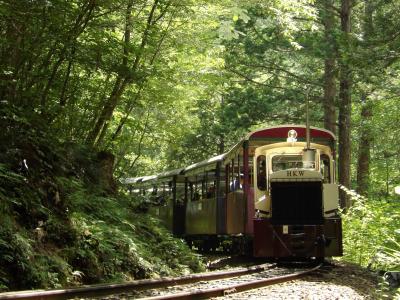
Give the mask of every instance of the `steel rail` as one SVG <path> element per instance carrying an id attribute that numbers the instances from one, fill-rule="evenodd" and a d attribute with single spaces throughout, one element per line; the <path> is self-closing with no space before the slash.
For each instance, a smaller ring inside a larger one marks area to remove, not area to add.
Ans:
<path id="1" fill-rule="evenodd" d="M 228 271 L 221 271 L 206 273 L 195 274 L 173 278 L 168 277 L 159 279 L 147 279 L 118 284 L 107 284 L 93 285 L 75 288 L 48 290 L 38 290 L 24 291 L 0 293 L 0 300 L 12 300 L 16 299 L 21 300 L 36 300 L 40 299 L 47 300 L 51 300 L 68 299 L 76 297 L 94 297 L 114 294 L 134 290 L 138 291 L 146 289 L 152 289 L 170 286 L 179 285 L 197 282 L 204 280 L 208 281 L 227 278 L 249 274 L 258 273 L 266 270 L 268 267 L 264 265 L 260 265 L 251 267 Z"/>
<path id="2" fill-rule="evenodd" d="M 235 293 L 243 292 L 249 290 L 264 287 L 266 286 L 289 281 L 300 278 L 319 269 L 323 264 L 320 265 L 308 270 L 290 274 L 269 278 L 243 283 L 227 286 L 229 287 L 214 288 L 194 291 L 192 292 L 186 292 L 174 294 L 141 298 L 141 300 L 155 300 L 178 299 L 205 299 L 207 298 L 224 296 Z"/>

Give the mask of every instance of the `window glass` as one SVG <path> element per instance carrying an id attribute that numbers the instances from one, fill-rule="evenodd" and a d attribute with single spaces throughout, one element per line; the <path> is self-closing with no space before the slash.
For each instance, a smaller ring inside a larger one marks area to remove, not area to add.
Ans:
<path id="1" fill-rule="evenodd" d="M 191 201 L 196 201 L 200 200 L 201 194 L 201 182 L 200 184 L 196 181 L 194 182 L 190 182 L 190 195 Z"/>
<path id="2" fill-rule="evenodd" d="M 274 172 L 282 170 L 290 169 L 295 168 L 302 168 L 303 166 L 302 156 L 300 155 L 275 155 L 272 159 L 272 171 Z"/>
<path id="3" fill-rule="evenodd" d="M 257 157 L 257 185 L 258 189 L 263 190 L 263 191 L 266 190 L 266 157 L 263 155 L 261 155 Z"/>
<path id="4" fill-rule="evenodd" d="M 179 204 L 183 204 L 185 201 L 185 183 L 177 182 L 176 185 L 176 203 Z"/>
<path id="5" fill-rule="evenodd" d="M 206 172 L 206 193 L 205 197 L 208 199 L 213 198 L 215 198 L 216 188 L 216 181 L 215 170 L 211 170 Z"/>
<path id="6" fill-rule="evenodd" d="M 323 153 L 320 157 L 320 170 L 323 177 L 323 182 L 325 183 L 329 183 L 331 182 L 330 169 L 330 160 L 328 155 L 324 154 Z"/>
<path id="7" fill-rule="evenodd" d="M 240 154 L 236 158 L 231 160 L 230 168 L 229 185 L 229 191 L 233 191 L 242 190 L 243 188 L 243 184 L 244 176 L 242 172 L 243 172 L 243 161 Z"/>

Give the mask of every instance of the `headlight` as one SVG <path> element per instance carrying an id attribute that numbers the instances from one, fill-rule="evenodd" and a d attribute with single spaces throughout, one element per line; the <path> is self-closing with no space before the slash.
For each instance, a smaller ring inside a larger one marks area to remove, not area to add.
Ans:
<path id="1" fill-rule="evenodd" d="M 297 132 L 293 129 L 292 129 L 288 131 L 288 135 L 287 142 L 289 142 L 293 143 L 297 141 Z"/>

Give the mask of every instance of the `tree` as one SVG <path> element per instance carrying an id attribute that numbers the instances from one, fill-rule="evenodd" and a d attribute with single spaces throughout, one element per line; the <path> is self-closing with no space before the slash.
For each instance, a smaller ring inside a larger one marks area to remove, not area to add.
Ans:
<path id="1" fill-rule="evenodd" d="M 322 21 L 324 26 L 325 44 L 324 75 L 324 113 L 324 127 L 335 134 L 336 132 L 336 107 L 335 103 L 336 91 L 336 65 L 337 49 L 335 37 L 335 9 L 333 0 L 323 0 L 322 7 L 321 6 Z"/>
<path id="2" fill-rule="evenodd" d="M 357 192 L 362 195 L 367 195 L 369 183 L 370 153 L 370 149 L 373 141 L 373 137 L 371 129 L 371 120 L 373 112 L 373 104 L 370 98 L 370 92 L 363 90 L 361 93 L 361 120 L 360 133 L 357 164 Z M 363 23 L 364 39 L 366 43 L 370 42 L 373 35 L 373 9 L 371 1 L 365 0 L 364 3 L 364 14 Z"/>
<path id="3" fill-rule="evenodd" d="M 247 17 L 243 20 L 239 17 L 234 24 L 237 35 L 228 36 L 226 44 L 227 49 L 226 62 L 227 70 L 232 73 L 233 83 L 228 90 L 225 105 L 227 118 L 237 129 L 241 128 L 248 129 L 262 124 L 285 123 L 305 123 L 305 86 L 309 87 L 312 92 L 310 98 L 313 103 L 312 118 L 314 126 L 324 121 L 320 108 L 323 98 L 319 96 L 323 86 L 320 84 L 322 74 L 321 35 L 317 30 L 319 25 L 315 7 L 310 6 L 306 1 L 301 1 L 292 6 L 286 1 L 276 1 L 267 5 L 257 1 L 249 5 L 243 5 L 242 10 L 246 9 Z"/>
<path id="4" fill-rule="evenodd" d="M 169 10 L 173 2 L 172 0 L 163 4 L 158 0 L 154 0 L 149 11 L 147 13 L 147 20 L 139 41 L 131 42 L 131 32 L 133 23 L 132 18 L 133 1 L 128 1 L 126 10 L 124 38 L 123 48 L 122 52 L 120 70 L 115 80 L 112 91 L 102 106 L 101 111 L 94 125 L 90 131 L 86 139 L 87 143 L 92 144 L 100 144 L 107 128 L 114 111 L 119 102 L 122 95 L 127 87 L 133 83 L 139 84 L 139 82 L 145 80 L 143 77 L 143 69 L 145 65 L 145 52 L 148 45 L 151 42 L 156 45 L 153 49 L 153 54 L 146 54 L 150 60 L 157 55 L 165 36 L 162 34 L 156 38 L 156 25 L 162 21 Z M 133 51 L 132 47 L 135 43 L 139 46 Z M 151 41 L 151 37 L 155 37 L 155 41 Z M 168 30 L 168 24 L 165 29 Z"/>
<path id="5" fill-rule="evenodd" d="M 339 80 L 340 84 L 339 99 L 339 166 L 338 170 L 339 174 L 339 183 L 346 187 L 350 187 L 350 174 L 351 152 L 350 136 L 351 128 L 351 95 L 352 79 L 350 62 L 349 58 L 350 48 L 350 40 L 351 24 L 350 20 L 351 12 L 351 0 L 342 0 L 340 13 L 341 21 L 342 39 L 339 62 Z M 349 207 L 350 203 L 348 203 L 347 198 L 343 192 L 341 192 L 340 205 L 344 208 Z"/>

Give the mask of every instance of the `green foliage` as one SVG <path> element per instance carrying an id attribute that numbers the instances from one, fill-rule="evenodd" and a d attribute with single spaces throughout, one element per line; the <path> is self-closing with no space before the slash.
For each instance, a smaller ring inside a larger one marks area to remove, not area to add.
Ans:
<path id="1" fill-rule="evenodd" d="M 98 160 L 99 156 L 89 147 L 70 143 L 62 145 L 52 139 L 50 135 L 42 134 L 35 140 L 36 135 L 15 137 L 12 141 L 13 151 L 20 154 L 16 157 L 10 152 L 1 154 L 5 162 L 0 162 L 0 199 L 0 291 L 37 288 L 55 288 L 85 283 L 110 282 L 156 276 L 178 274 L 201 270 L 202 266 L 198 259 L 181 240 L 176 240 L 163 229 L 160 224 L 146 215 L 139 215 L 135 212 L 132 200 L 116 193 L 111 193 L 97 178 L 102 171 Z M 51 143 L 52 147 L 46 147 Z M 170 251 L 164 251 L 168 247 Z"/>
<path id="2" fill-rule="evenodd" d="M 377 93 L 372 95 L 371 94 L 372 116 L 370 120 L 366 120 L 361 117 L 359 113 L 362 107 L 361 103 L 355 104 L 353 109 L 355 117 L 354 116 L 353 131 L 352 150 L 356 153 L 360 142 L 358 133 L 363 127 L 367 127 L 372 141 L 370 153 L 371 155 L 369 173 L 369 193 L 370 197 L 380 199 L 393 200 L 397 199 L 394 193 L 394 188 L 400 184 L 400 164 L 397 140 L 400 135 L 400 129 L 398 125 L 400 121 L 400 100 L 396 97 L 392 98 L 388 93 Z M 353 178 L 356 179 L 356 167 L 357 155 L 353 155 Z"/>
<path id="3" fill-rule="evenodd" d="M 353 204 L 349 210 L 342 214 L 343 222 L 343 232 L 344 254 L 343 259 L 374 270 L 387 272 L 400 270 L 400 199 L 389 201 L 362 197 L 354 192 L 347 190 L 347 194 L 351 197 Z"/>
<path id="4" fill-rule="evenodd" d="M 0 280 L 3 291 L 7 288 L 20 289 L 29 286 L 35 286 L 41 282 L 35 268 L 32 264 L 34 260 L 34 250 L 32 244 L 32 240 L 28 238 L 26 231 L 17 231 L 15 227 L 8 227 L 7 225 L 13 225 L 5 223 L 1 228 L 0 233 L 0 261 L 1 265 Z"/>
<path id="5" fill-rule="evenodd" d="M 79 271 L 83 274 L 83 278 L 90 282 L 107 281 L 119 279 L 150 277 L 156 275 L 168 275 L 182 273 L 190 269 L 198 271 L 201 267 L 196 258 L 190 251 L 183 241 L 175 240 L 159 223 L 145 215 L 136 214 L 132 209 L 131 199 L 124 197 L 113 198 L 95 195 L 92 190 L 89 194 L 78 188 L 68 196 L 71 204 L 70 210 L 74 212 L 72 216 L 72 226 L 77 235 L 77 244 L 64 250 L 67 260 Z"/>
<path id="6" fill-rule="evenodd" d="M 384 261 L 377 259 L 388 249 L 400 250 L 396 245 L 400 237 L 396 233 L 400 227 L 399 217 L 400 205 L 398 202 L 390 202 L 375 200 L 368 200 L 364 198 L 353 198 L 353 206 L 343 215 L 344 233 L 344 246 L 345 252 L 344 259 L 346 259 L 364 266 L 367 266 L 375 261 L 381 268 L 389 266 Z"/>
<path id="7" fill-rule="evenodd" d="M 124 196 L 108 196 L 97 186 L 91 186 L 74 178 L 58 177 L 57 184 L 62 190 L 61 201 L 64 208 L 62 213 L 55 211 L 49 213 L 48 218 L 42 222 L 34 229 L 22 228 L 12 216 L 7 217 L 2 211 L 2 224 L 0 232 L 0 281 L 2 289 L 54 288 L 84 283 L 111 282 L 165 275 L 173 275 L 202 270 L 202 266 L 198 259 L 190 250 L 184 242 L 173 238 L 161 224 L 148 216 L 135 213 L 132 200 Z"/>

